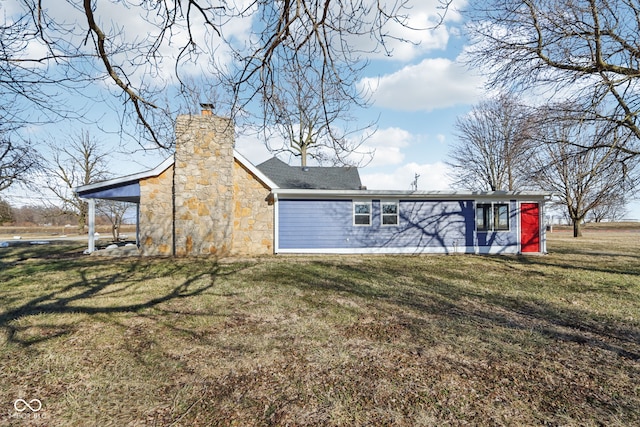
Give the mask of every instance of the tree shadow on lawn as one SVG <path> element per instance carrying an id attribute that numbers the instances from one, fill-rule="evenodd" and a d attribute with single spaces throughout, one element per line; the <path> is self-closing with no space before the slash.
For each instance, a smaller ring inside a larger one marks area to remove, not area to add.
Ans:
<path id="1" fill-rule="evenodd" d="M 54 273 L 59 272 L 74 271 L 73 277 L 79 277 L 67 285 L 56 287 L 12 308 L 0 313 L 0 328 L 5 330 L 7 342 L 27 346 L 68 334 L 75 331 L 74 323 L 57 324 L 53 323 L 22 326 L 16 325 L 20 319 L 30 316 L 56 314 L 78 314 L 95 315 L 125 313 L 135 313 L 158 306 L 169 301 L 183 299 L 201 295 L 215 287 L 217 278 L 238 272 L 243 266 L 221 266 L 216 259 L 198 260 L 195 268 L 193 264 L 194 260 L 187 261 L 167 259 L 140 258 L 121 260 L 83 258 L 76 261 L 63 258 L 52 261 L 45 259 L 46 266 L 39 265 L 46 271 Z M 138 289 L 146 280 L 180 277 L 179 282 L 165 293 L 148 295 Z M 34 327 L 44 331 L 38 337 L 21 338 L 19 333 Z M 17 301 L 15 297 L 4 301 L 6 306 Z M 126 303 L 127 299 L 139 300 L 135 302 Z M 107 300 L 100 305 L 100 298 Z M 114 298 L 117 302 L 107 301 Z"/>
<path id="2" fill-rule="evenodd" d="M 636 361 L 640 359 L 640 329 L 623 321 L 571 306 L 544 301 L 534 296 L 512 296 L 476 287 L 464 287 L 455 283 L 455 276 L 468 277 L 466 273 L 443 270 L 439 272 L 430 269 L 420 270 L 421 257 L 415 257 L 416 269 L 408 272 L 405 264 L 394 267 L 391 263 L 382 277 L 371 278 L 371 273 L 366 265 L 348 264 L 342 265 L 319 261 L 313 263 L 313 268 L 287 272 L 279 271 L 277 280 L 282 284 L 303 289 L 356 296 L 379 306 L 379 301 L 389 305 L 383 310 L 390 311 L 397 307 L 402 324 L 418 342 L 430 328 L 432 319 L 443 319 L 445 324 L 476 327 L 487 331 L 493 328 L 536 333 L 557 341 L 575 343 L 612 352 L 622 357 Z M 535 265 L 535 261 L 530 263 L 529 258 L 511 258 L 494 261 L 500 263 L 519 263 Z M 318 298 L 316 304 L 331 304 L 331 298 Z M 407 282 L 403 282 L 401 277 L 412 276 Z M 493 259 L 502 257 L 486 257 Z M 326 274 L 320 273 L 324 269 Z M 373 282 L 387 282 L 382 284 Z"/>

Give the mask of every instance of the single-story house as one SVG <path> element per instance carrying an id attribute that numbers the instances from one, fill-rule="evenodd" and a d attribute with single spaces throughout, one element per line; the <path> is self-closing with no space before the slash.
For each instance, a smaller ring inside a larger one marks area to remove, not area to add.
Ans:
<path id="1" fill-rule="evenodd" d="M 91 215 L 95 214 L 94 199 L 120 200 L 137 203 L 137 242 L 142 255 L 248 255 L 298 253 L 356 254 L 373 253 L 473 253 L 490 254 L 545 253 L 544 203 L 549 195 L 538 192 L 442 192 L 369 190 L 362 186 L 357 167 L 293 167 L 275 158 L 255 166 L 234 149 L 234 129 L 231 120 L 204 112 L 201 116 L 179 116 L 177 120 L 175 154 L 154 169 L 76 188 L 77 195 L 89 201 Z M 90 239 L 89 251 L 95 249 Z"/>

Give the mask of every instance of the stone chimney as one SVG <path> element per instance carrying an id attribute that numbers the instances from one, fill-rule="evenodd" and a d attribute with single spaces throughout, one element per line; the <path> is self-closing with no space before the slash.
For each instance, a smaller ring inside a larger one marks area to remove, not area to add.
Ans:
<path id="1" fill-rule="evenodd" d="M 174 254 L 178 256 L 199 255 L 224 255 L 231 251 L 233 227 L 233 166 L 234 126 L 230 119 L 218 117 L 212 114 L 212 104 L 203 104 L 202 116 L 178 116 L 176 124 L 176 141 L 174 183 Z"/>

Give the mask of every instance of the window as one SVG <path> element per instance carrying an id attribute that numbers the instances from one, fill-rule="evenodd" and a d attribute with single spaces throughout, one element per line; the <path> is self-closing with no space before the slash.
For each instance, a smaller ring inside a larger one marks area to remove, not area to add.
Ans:
<path id="1" fill-rule="evenodd" d="M 479 231 L 509 231 L 509 205 L 502 203 L 496 203 L 494 204 L 477 204 L 476 209 L 476 229 Z"/>
<path id="2" fill-rule="evenodd" d="M 354 202 L 353 206 L 354 220 L 354 225 L 371 225 L 371 202 Z"/>
<path id="3" fill-rule="evenodd" d="M 399 221 L 398 220 L 398 202 L 382 202 L 381 207 L 382 205 L 382 225 L 398 225 Z"/>
<path id="4" fill-rule="evenodd" d="M 493 209 L 494 215 L 494 229 L 502 231 L 509 231 L 509 206 L 506 204 L 495 204 Z"/>
<path id="5" fill-rule="evenodd" d="M 490 218 L 491 208 L 491 204 L 478 204 L 476 207 L 476 227 L 478 231 L 486 231 L 490 230 L 491 219 Z"/>

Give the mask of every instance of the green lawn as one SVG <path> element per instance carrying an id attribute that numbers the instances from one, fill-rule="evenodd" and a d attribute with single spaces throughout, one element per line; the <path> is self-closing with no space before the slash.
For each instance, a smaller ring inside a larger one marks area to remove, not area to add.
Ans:
<path id="1" fill-rule="evenodd" d="M 117 259 L 81 256 L 82 248 L 59 245 L 0 248 L 0 425 L 192 426 L 311 425 L 534 425 L 617 426 L 640 425 L 640 232 L 588 232 L 578 241 L 561 232 L 550 235 L 548 256 L 407 256 L 269 257 L 251 260 Z M 18 402 L 19 413 L 14 406 L 17 399 L 42 401 L 42 410 L 34 413 Z"/>

